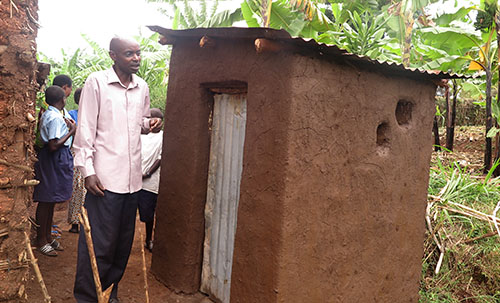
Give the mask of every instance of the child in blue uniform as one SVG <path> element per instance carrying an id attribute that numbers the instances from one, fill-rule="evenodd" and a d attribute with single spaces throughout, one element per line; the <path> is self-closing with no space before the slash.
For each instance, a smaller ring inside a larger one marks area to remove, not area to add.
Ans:
<path id="1" fill-rule="evenodd" d="M 81 94 L 82 88 L 77 88 L 74 93 L 74 101 L 77 106 L 79 105 L 79 101 Z M 78 109 L 74 110 L 70 110 L 69 113 L 69 114 L 75 122 L 76 123 L 77 123 L 78 111 Z"/>
<path id="2" fill-rule="evenodd" d="M 61 244 L 51 236 L 51 229 L 55 203 L 65 202 L 70 198 L 72 193 L 73 171 L 73 158 L 70 152 L 72 137 L 75 133 L 76 129 L 76 125 L 64 108 L 66 101 L 65 93 L 63 89 L 57 86 L 50 86 L 45 92 L 45 96 L 46 102 L 49 106 L 42 116 L 40 122 L 40 135 L 43 145 L 38 154 L 38 161 L 35 165 L 35 178 L 41 182 L 34 188 L 34 201 L 38 202 L 36 213 L 36 221 L 39 226 L 37 229 L 37 245 L 41 253 L 48 256 L 57 256 L 56 250 L 63 250 Z"/>

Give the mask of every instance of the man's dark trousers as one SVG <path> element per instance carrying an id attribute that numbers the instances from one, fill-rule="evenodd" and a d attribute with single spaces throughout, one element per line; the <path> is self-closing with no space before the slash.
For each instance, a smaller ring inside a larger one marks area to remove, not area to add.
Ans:
<path id="1" fill-rule="evenodd" d="M 87 192 L 84 205 L 88 214 L 95 253 L 102 287 L 103 291 L 113 284 L 114 284 L 113 290 L 111 294 L 111 298 L 117 298 L 118 283 L 121 279 L 125 270 L 131 250 L 134 236 L 136 215 L 138 204 L 138 193 L 126 194 L 118 194 L 106 190 L 104 197 L 99 197 Z M 78 248 L 77 270 L 74 289 L 74 295 L 78 303 L 97 303 L 97 297 L 88 250 L 85 238 L 84 230 L 81 226 L 79 235 Z"/>

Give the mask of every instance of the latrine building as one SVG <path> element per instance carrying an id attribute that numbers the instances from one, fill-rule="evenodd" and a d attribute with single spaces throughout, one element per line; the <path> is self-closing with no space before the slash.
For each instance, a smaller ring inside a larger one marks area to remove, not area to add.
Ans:
<path id="1" fill-rule="evenodd" d="M 436 81 L 453 75 L 406 69 L 399 65 L 380 62 L 348 53 L 336 47 L 292 37 L 284 31 L 256 28 L 197 29 L 177 31 L 156 27 L 150 27 L 162 35 L 161 43 L 173 45 L 165 115 L 165 133 L 152 265 L 153 273 L 173 291 L 188 293 L 202 292 L 219 302 L 417 302 L 423 250 L 425 208 L 432 140 L 431 136 Z"/>

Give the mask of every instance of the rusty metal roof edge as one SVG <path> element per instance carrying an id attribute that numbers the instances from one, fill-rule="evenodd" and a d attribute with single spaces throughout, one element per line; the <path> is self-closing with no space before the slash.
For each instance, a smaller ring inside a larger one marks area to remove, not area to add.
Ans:
<path id="1" fill-rule="evenodd" d="M 279 30 L 268 28 L 259 28 L 237 27 L 202 28 L 198 28 L 179 30 L 175 30 L 164 28 L 160 26 L 146 26 L 151 30 L 159 33 L 164 36 L 173 38 L 182 37 L 193 37 L 200 38 L 205 35 L 215 38 L 257 38 L 280 39 L 290 39 L 292 38 L 289 33 L 284 30 Z"/>
<path id="2" fill-rule="evenodd" d="M 307 39 L 299 37 L 294 37 L 290 39 L 297 43 L 303 43 L 309 46 L 317 46 L 320 51 L 324 51 L 328 49 L 333 49 L 336 54 L 353 61 L 358 61 L 366 63 L 370 63 L 374 65 L 378 65 L 383 66 L 390 69 L 398 70 L 402 72 L 420 73 L 420 74 L 429 76 L 433 78 L 444 79 L 456 79 L 460 78 L 465 79 L 476 78 L 476 75 L 468 75 L 456 73 L 451 73 L 440 71 L 434 71 L 422 69 L 417 68 L 405 67 L 400 63 L 373 59 L 367 56 L 351 53 L 346 50 L 341 48 L 336 45 L 331 45 L 323 43 L 318 42 L 313 39 Z"/>
<path id="3" fill-rule="evenodd" d="M 302 44 L 309 48 L 314 47 L 321 53 L 328 53 L 332 55 L 340 56 L 350 61 L 382 67 L 394 72 L 416 74 L 434 79 L 466 79 L 477 78 L 473 75 L 469 75 L 439 71 L 433 71 L 416 68 L 408 68 L 399 63 L 374 59 L 366 56 L 350 53 L 346 50 L 342 49 L 337 46 L 318 42 L 313 39 L 309 39 L 298 37 L 292 37 L 289 33 L 284 30 L 279 30 L 268 28 L 225 27 L 219 28 L 199 28 L 180 30 L 175 30 L 164 28 L 160 26 L 148 26 L 148 28 L 166 37 L 172 38 L 183 37 L 200 38 L 205 35 L 215 38 L 264 38 L 278 40 L 298 45 Z"/>

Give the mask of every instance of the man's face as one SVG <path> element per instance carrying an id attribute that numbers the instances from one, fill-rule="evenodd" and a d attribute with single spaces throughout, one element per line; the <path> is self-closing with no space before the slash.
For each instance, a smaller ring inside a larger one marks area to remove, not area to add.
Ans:
<path id="1" fill-rule="evenodd" d="M 120 46 L 116 51 L 110 51 L 110 55 L 114 62 L 116 67 L 121 71 L 127 74 L 134 74 L 139 70 L 141 58 L 141 53 L 139 45 L 135 42 L 131 41 L 121 41 Z"/>

